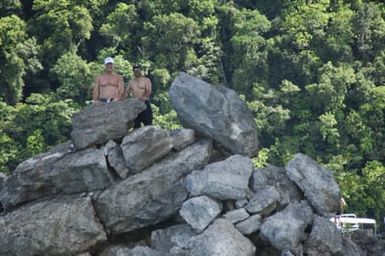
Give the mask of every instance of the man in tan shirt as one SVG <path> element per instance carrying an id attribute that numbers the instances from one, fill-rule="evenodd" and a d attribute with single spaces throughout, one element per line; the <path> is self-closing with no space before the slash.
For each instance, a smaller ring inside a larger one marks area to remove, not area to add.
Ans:
<path id="1" fill-rule="evenodd" d="M 97 76 L 94 84 L 93 91 L 93 103 L 108 103 L 112 101 L 116 101 L 122 99 L 124 94 L 124 85 L 122 76 L 113 71 L 113 67 L 114 61 L 112 57 L 108 57 L 104 60 L 105 70 L 101 75 Z"/>
<path id="2" fill-rule="evenodd" d="M 133 68 L 134 78 L 129 81 L 126 91 L 125 95 L 130 95 L 139 99 L 145 102 L 146 106 L 145 110 L 139 114 L 135 120 L 134 129 L 140 128 L 142 122 L 145 126 L 152 125 L 153 114 L 151 107 L 150 98 L 152 86 L 150 79 L 144 76 L 140 65 L 134 65 Z"/>

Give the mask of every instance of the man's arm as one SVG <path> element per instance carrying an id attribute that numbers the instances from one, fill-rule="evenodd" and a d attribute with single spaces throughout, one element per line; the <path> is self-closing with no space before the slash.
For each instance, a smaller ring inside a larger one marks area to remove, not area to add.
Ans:
<path id="1" fill-rule="evenodd" d="M 124 84 L 122 76 L 119 75 L 119 79 L 118 83 L 117 94 L 119 98 L 117 99 L 119 100 L 124 98 Z"/>
<path id="2" fill-rule="evenodd" d="M 132 89 L 132 81 L 131 79 L 128 83 L 127 87 L 126 87 L 124 96 L 126 97 L 130 96 Z"/>
<path id="3" fill-rule="evenodd" d="M 99 98 L 99 76 L 97 76 L 94 83 L 93 90 L 93 94 L 92 98 L 95 103 Z"/>
<path id="4" fill-rule="evenodd" d="M 148 100 L 149 99 L 152 92 L 152 84 L 149 78 L 147 78 L 146 88 L 145 95 L 146 100 Z"/>

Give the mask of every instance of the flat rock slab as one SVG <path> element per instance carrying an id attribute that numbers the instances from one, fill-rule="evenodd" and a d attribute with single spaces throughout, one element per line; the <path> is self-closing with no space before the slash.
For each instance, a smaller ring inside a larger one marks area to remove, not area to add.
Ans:
<path id="1" fill-rule="evenodd" d="M 185 255 L 196 256 L 218 256 L 222 255 L 253 256 L 255 255 L 256 249 L 252 242 L 241 234 L 229 221 L 225 219 L 219 218 L 202 233 L 201 234 L 190 239 L 189 246 L 189 253 Z"/>
<path id="2" fill-rule="evenodd" d="M 186 179 L 186 186 L 188 190 L 193 196 L 206 195 L 219 200 L 238 200 L 246 198 L 249 192 L 249 180 L 253 170 L 252 161 L 250 158 L 239 155 L 234 155 L 223 161 L 212 163 L 206 166 L 203 170 L 192 172 Z"/>
<path id="3" fill-rule="evenodd" d="M 6 209 L 14 207 L 43 197 L 61 194 L 69 194 L 99 190 L 103 189 L 109 186 L 113 183 L 113 179 L 108 170 L 106 161 L 102 150 L 91 148 L 67 154 L 61 151 L 44 153 L 29 159 L 20 164 L 9 178 L 5 180 L 0 196 L 0 201 Z"/>
<path id="4" fill-rule="evenodd" d="M 182 124 L 187 127 L 192 128 L 198 132 L 218 142 L 234 154 L 246 155 L 251 157 L 257 154 L 258 147 L 258 143 L 256 126 L 253 115 L 246 105 L 233 90 L 222 86 L 213 86 L 199 79 L 193 77 L 185 73 L 181 72 L 177 78 L 173 81 L 169 91 L 170 97 L 178 116 Z"/>
<path id="5" fill-rule="evenodd" d="M 340 191 L 338 186 L 332 173 L 324 167 L 317 164 L 314 160 L 307 156 L 300 153 L 294 156 L 294 158 L 289 161 L 286 168 L 288 177 L 297 184 L 299 188 L 303 191 L 307 199 L 316 212 L 322 216 L 329 217 L 335 213 L 339 209 L 340 195 Z"/>
<path id="6" fill-rule="evenodd" d="M 42 202 L 27 205 L 0 218 L 0 255 L 13 256 L 32 256 L 39 255 L 43 256 L 64 255 L 74 255 L 86 251 L 100 242 L 108 240 L 102 226 L 95 217 L 95 213 L 90 197 L 73 199 L 69 198 Z"/>
<path id="7" fill-rule="evenodd" d="M 78 113 L 74 114 L 72 118 L 72 126 L 71 139 L 77 149 L 85 148 L 91 145 L 103 144 L 104 143 L 111 139 L 115 139 L 120 138 L 128 134 L 130 124 L 136 117 L 139 113 L 143 111 L 146 107 L 144 102 L 133 98 L 129 98 L 121 101 L 113 102 L 106 104 L 96 104 L 88 106 L 83 109 Z"/>
<path id="8" fill-rule="evenodd" d="M 135 173 L 140 171 L 154 163 L 169 153 L 173 147 L 171 138 L 167 130 L 164 130 L 158 127 L 152 126 L 146 126 L 139 129 L 137 129 L 125 136 L 120 146 L 121 146 L 123 154 L 127 167 Z"/>

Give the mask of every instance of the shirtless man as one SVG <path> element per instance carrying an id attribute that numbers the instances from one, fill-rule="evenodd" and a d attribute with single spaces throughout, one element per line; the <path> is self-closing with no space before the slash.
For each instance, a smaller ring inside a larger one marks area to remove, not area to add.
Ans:
<path id="1" fill-rule="evenodd" d="M 152 124 L 153 115 L 150 102 L 151 89 L 152 85 L 150 79 L 144 76 L 140 65 L 133 65 L 134 78 L 129 81 L 126 91 L 126 95 L 130 95 L 144 101 L 146 105 L 146 109 L 138 115 L 134 122 L 134 130 L 140 127 L 142 122 L 146 126 Z"/>
<path id="2" fill-rule="evenodd" d="M 124 91 L 124 87 L 123 78 L 113 70 L 113 65 L 114 61 L 112 57 L 108 57 L 104 60 L 105 70 L 101 75 L 97 76 L 94 84 L 93 93 L 93 103 L 108 103 L 112 101 L 116 101 L 123 98 Z"/>

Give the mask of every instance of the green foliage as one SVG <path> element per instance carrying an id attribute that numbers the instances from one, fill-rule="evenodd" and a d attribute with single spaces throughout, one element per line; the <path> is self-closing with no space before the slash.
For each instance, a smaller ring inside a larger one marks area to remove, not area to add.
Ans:
<path id="1" fill-rule="evenodd" d="M 60 86 L 57 91 L 57 96 L 61 99 L 71 99 L 82 104 L 91 97 L 92 84 L 96 73 L 92 73 L 92 72 L 88 64 L 73 52 L 68 52 L 62 56 L 51 70 L 52 74 L 56 76 L 59 81 Z"/>
<path id="2" fill-rule="evenodd" d="M 3 63 L 0 67 L 0 80 L 2 84 L 0 88 L 0 95 L 10 104 L 15 104 L 22 98 L 22 91 L 25 84 L 23 78 L 29 70 L 33 72 L 41 69 L 40 63 L 36 58 L 38 48 L 37 50 L 36 42 L 34 38 L 28 38 L 26 31 L 26 23 L 21 19 L 15 15 L 0 18 L 0 58 Z"/>

